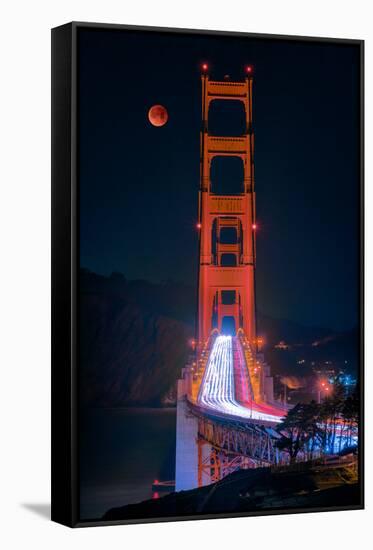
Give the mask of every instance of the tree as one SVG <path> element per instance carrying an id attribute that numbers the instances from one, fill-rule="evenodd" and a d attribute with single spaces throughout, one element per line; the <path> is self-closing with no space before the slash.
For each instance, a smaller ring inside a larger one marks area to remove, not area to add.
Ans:
<path id="1" fill-rule="evenodd" d="M 325 451 L 335 452 L 335 444 L 337 429 L 341 424 L 341 417 L 343 408 L 345 401 L 345 388 L 341 383 L 337 382 L 333 386 L 333 391 L 331 395 L 325 398 L 321 405 L 319 419 L 318 419 L 320 428 L 323 432 L 322 441 L 322 446 Z"/>
<path id="2" fill-rule="evenodd" d="M 351 446 L 353 434 L 356 430 L 358 424 L 359 414 L 359 406 L 360 404 L 359 395 L 356 385 L 353 392 L 345 400 L 341 411 L 343 419 L 343 430 L 346 434 L 346 446 Z M 339 450 L 341 450 L 342 440 L 341 436 Z"/>
<path id="3" fill-rule="evenodd" d="M 319 414 L 319 406 L 313 401 L 308 404 L 299 403 L 288 412 L 282 423 L 276 427 L 279 432 L 281 437 L 277 440 L 276 445 L 278 449 L 288 452 L 291 464 L 295 463 L 299 452 L 303 451 L 308 454 L 309 452 L 313 456 L 315 442 L 319 436 L 319 428 L 317 422 Z M 307 446 L 311 443 L 310 450 Z"/>
<path id="4" fill-rule="evenodd" d="M 322 438 L 322 430 L 319 423 L 320 411 L 320 405 L 313 400 L 310 403 L 303 406 L 303 417 L 301 427 L 308 435 L 308 441 L 305 448 L 309 459 L 314 457 L 315 448 L 319 448 L 321 446 Z"/>
<path id="5" fill-rule="evenodd" d="M 288 412 L 282 423 L 278 424 L 276 428 L 280 436 L 276 443 L 277 448 L 288 453 L 290 458 L 290 463 L 296 462 L 299 453 L 303 452 L 306 459 L 313 459 L 316 448 L 326 452 L 339 452 L 346 446 L 351 446 L 353 442 L 353 437 L 357 435 L 360 402 L 358 389 L 356 387 L 350 395 L 346 396 L 346 388 L 337 381 L 333 387 L 333 392 L 320 405 L 313 401 L 307 404 L 299 403 Z"/>

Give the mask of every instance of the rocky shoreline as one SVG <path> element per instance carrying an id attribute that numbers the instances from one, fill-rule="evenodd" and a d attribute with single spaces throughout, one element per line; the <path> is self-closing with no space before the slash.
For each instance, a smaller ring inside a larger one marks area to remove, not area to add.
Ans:
<path id="1" fill-rule="evenodd" d="M 230 514 L 239 513 L 299 509 L 351 507 L 359 507 L 361 489 L 357 476 L 357 464 L 355 460 L 331 467 L 320 462 L 298 464 L 285 468 L 262 468 L 238 471 L 226 477 L 217 483 L 200 488 L 170 494 L 158 499 L 154 499 L 109 510 L 102 519 L 107 521 L 186 516 L 191 515 Z"/>

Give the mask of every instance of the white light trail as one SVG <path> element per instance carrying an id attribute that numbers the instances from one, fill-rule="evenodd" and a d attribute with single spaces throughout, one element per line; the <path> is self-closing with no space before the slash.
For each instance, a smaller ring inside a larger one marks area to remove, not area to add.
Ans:
<path id="1" fill-rule="evenodd" d="M 217 336 L 210 354 L 202 382 L 198 400 L 201 406 L 221 413 L 239 417 L 245 419 L 253 419 L 278 423 L 281 421 L 281 416 L 269 414 L 255 409 L 255 403 L 249 408 L 244 406 L 237 402 L 235 398 L 234 375 L 232 345 L 232 336 Z"/>

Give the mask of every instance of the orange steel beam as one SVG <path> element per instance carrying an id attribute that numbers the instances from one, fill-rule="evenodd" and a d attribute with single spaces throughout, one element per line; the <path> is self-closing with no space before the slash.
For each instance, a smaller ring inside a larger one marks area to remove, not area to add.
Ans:
<path id="1" fill-rule="evenodd" d="M 198 341 L 203 344 L 207 341 L 213 329 L 213 313 L 217 321 L 217 327 L 220 332 L 223 317 L 229 315 L 235 319 L 236 332 L 240 327 L 255 350 L 256 332 L 255 307 L 255 202 L 253 152 L 254 146 L 252 127 L 252 92 L 253 78 L 249 74 L 243 82 L 219 81 L 210 80 L 208 74 L 202 73 L 202 118 L 200 167 L 199 214 L 198 225 L 200 232 L 198 319 Z M 218 99 L 242 101 L 245 111 L 245 133 L 241 136 L 213 136 L 209 134 L 209 109 L 211 102 Z M 217 195 L 212 192 L 210 171 L 212 160 L 218 156 L 234 156 L 242 159 L 244 173 L 243 192 L 236 195 Z M 227 245 L 220 242 L 220 234 L 223 227 L 237 228 L 237 243 Z M 230 305 L 223 304 L 222 293 L 225 289 L 236 292 L 234 304 Z M 227 267 L 222 265 L 222 256 L 228 253 L 235 257 L 235 266 Z M 212 249 L 213 231 L 216 231 L 216 249 L 214 254 Z"/>

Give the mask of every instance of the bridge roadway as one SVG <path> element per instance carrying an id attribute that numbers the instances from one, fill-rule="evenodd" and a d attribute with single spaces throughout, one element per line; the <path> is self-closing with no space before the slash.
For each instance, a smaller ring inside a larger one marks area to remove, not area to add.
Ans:
<path id="1" fill-rule="evenodd" d="M 232 339 L 236 337 L 228 336 L 217 336 L 212 347 L 206 367 L 198 397 L 198 408 L 208 414 L 216 415 L 220 417 L 225 416 L 232 420 L 257 423 L 257 421 L 273 425 L 279 423 L 284 415 L 284 411 L 282 409 L 269 405 L 257 403 L 251 399 L 245 402 L 239 402 L 236 398 Z M 237 345 L 240 346 L 240 342 L 236 340 Z"/>

